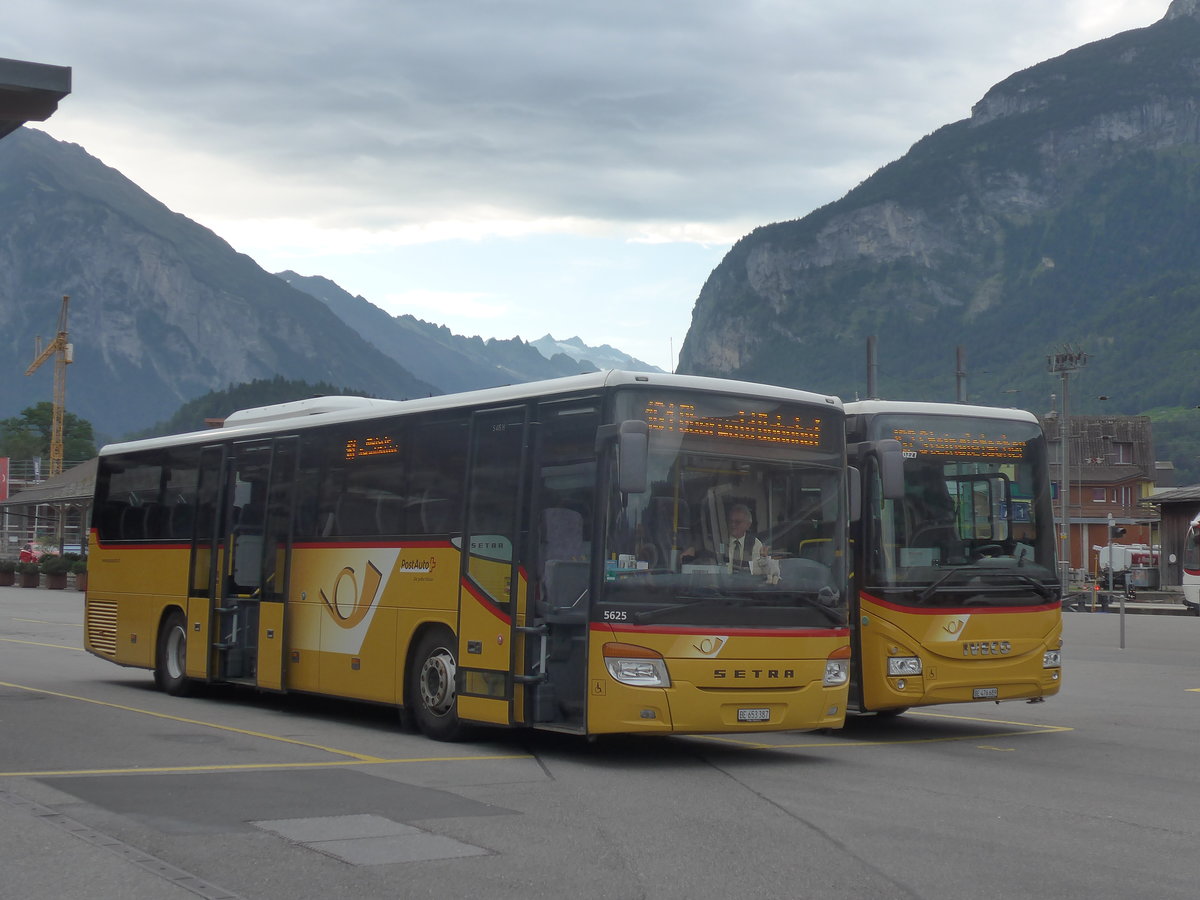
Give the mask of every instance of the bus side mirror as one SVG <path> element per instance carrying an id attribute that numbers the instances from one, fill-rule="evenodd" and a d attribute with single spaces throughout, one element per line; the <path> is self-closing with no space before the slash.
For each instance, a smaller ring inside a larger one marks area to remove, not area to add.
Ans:
<path id="1" fill-rule="evenodd" d="M 875 450 L 879 463 L 879 470 L 883 499 L 894 500 L 899 500 L 905 497 L 902 448 L 900 442 L 894 439 L 884 439 L 875 442 Z"/>
<path id="2" fill-rule="evenodd" d="M 620 423 L 618 437 L 619 490 L 623 493 L 643 493 L 647 490 L 648 468 L 648 426 L 644 420 L 627 420 Z"/>

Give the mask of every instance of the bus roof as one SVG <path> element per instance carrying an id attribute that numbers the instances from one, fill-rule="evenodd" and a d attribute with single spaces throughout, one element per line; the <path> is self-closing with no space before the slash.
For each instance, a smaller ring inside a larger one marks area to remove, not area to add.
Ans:
<path id="1" fill-rule="evenodd" d="M 227 418 L 223 427 L 106 445 L 100 452 L 100 456 L 193 443 L 213 443 L 231 438 L 245 437 L 328 424 L 374 419 L 380 417 L 520 401 L 543 396 L 547 397 L 612 387 L 654 385 L 668 389 L 699 390 L 817 405 L 841 411 L 844 405 L 838 397 L 779 386 L 699 376 L 609 370 L 580 375 L 410 400 L 385 400 L 355 397 L 322 397 L 236 411 Z"/>
<path id="2" fill-rule="evenodd" d="M 922 401 L 880 400 L 863 400 L 845 403 L 844 408 L 847 415 L 882 414 L 912 414 L 954 416 L 969 416 L 1035 423 L 1039 420 L 1033 413 L 1017 408 L 1004 408 L 964 404 Z"/>

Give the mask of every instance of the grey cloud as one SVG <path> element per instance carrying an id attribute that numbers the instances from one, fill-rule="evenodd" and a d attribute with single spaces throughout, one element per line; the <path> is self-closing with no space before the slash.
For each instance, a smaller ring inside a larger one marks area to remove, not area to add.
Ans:
<path id="1" fill-rule="evenodd" d="M 181 2 L 33 0 L 16 35 L 0 36 L 0 55 L 44 57 L 38 48 L 56 47 L 53 62 L 75 66 L 76 92 L 61 114 L 78 104 L 103 116 L 131 116 L 129 128 L 174 134 L 180 146 L 248 160 L 264 177 L 325 186 L 323 196 L 345 205 L 342 216 L 401 222 L 452 216 L 455 209 L 489 205 L 531 216 L 580 216 L 611 220 L 712 221 L 798 217 L 853 185 L 830 182 L 830 173 L 858 169 L 860 177 L 903 153 L 915 139 L 966 112 L 992 82 L 1043 57 L 1021 57 L 1022 44 L 1064 26 L 1086 6 L 1083 2 L 900 0 L 837 4 L 819 0 L 690 0 L 684 3 L 572 0 L 416 0 L 342 0 L 338 3 L 261 0 Z"/>

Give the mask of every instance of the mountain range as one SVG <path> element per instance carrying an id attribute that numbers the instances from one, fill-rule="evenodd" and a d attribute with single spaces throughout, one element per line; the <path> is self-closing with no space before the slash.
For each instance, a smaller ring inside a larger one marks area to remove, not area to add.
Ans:
<path id="1" fill-rule="evenodd" d="M 77 145 L 56 141 L 42 132 L 22 127 L 0 142 L 0 349 L 0 417 L 11 416 L 52 394 L 52 365 L 44 365 L 28 379 L 23 373 L 36 356 L 35 338 L 53 339 L 63 294 L 69 296 L 68 331 L 75 358 L 67 370 L 69 410 L 92 423 L 98 435 L 112 439 L 166 420 L 185 402 L 230 385 L 277 377 L 338 385 L 375 396 L 400 399 L 594 371 L 599 365 L 653 369 L 611 347 L 589 348 L 577 338 L 561 343 L 547 335 L 534 345 L 517 338 L 504 341 L 454 335 L 445 327 L 406 316 L 393 316 L 323 278 L 269 273 L 208 229 L 171 210 Z"/>
<path id="2" fill-rule="evenodd" d="M 958 349 L 964 351 L 967 395 L 972 401 L 1046 411 L 1060 380 L 1049 371 L 1048 358 L 1064 347 L 1088 354 L 1087 366 L 1076 375 L 1073 411 L 1137 414 L 1158 407 L 1196 407 L 1200 400 L 1200 123 L 1200 12 L 1197 0 L 1175 0 L 1160 22 L 1086 45 L 1012 75 L 985 92 L 968 119 L 939 128 L 835 202 L 796 220 L 761 226 L 738 241 L 712 273 L 699 293 L 679 363 L 680 371 L 786 384 L 851 397 L 867 395 L 867 342 L 877 337 L 876 394 L 884 397 L 955 401 Z"/>
<path id="3" fill-rule="evenodd" d="M 955 400 L 963 384 L 971 401 L 1047 412 L 1060 382 L 1046 362 L 1064 346 L 1087 353 L 1088 365 L 1071 377 L 1073 413 L 1147 414 L 1184 478 L 1200 474 L 1200 351 L 1192 337 L 1200 331 L 1200 0 L 1174 0 L 1161 22 L 1089 44 L 1014 74 L 985 92 L 968 118 L 940 128 L 841 198 L 797 220 L 761 226 L 737 242 L 700 288 L 678 371 L 802 387 L 851 399 L 867 395 L 866 341 L 878 339 L 876 395 L 929 400 Z M 445 326 L 388 313 L 320 276 L 267 272 L 212 232 L 169 209 L 80 147 L 23 128 L 0 141 L 0 348 L 0 416 L 9 416 L 51 394 L 49 365 L 26 379 L 36 334 L 51 337 L 61 294 L 71 294 L 70 333 L 77 350 L 69 371 L 68 408 L 111 439 L 165 420 L 185 402 L 236 383 L 283 377 L 401 399 L 613 367 L 654 370 L 611 347 L 589 347 L 579 339 L 489 340 L 452 334 Z"/>

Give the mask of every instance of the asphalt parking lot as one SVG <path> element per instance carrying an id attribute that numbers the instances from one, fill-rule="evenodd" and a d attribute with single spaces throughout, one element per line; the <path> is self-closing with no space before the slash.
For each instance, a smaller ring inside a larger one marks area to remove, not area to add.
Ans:
<path id="1" fill-rule="evenodd" d="M 1194 849 L 1200 834 L 1194 754 L 1200 738 L 1200 622 L 1193 617 L 1127 616 L 1110 615 L 1066 614 L 1064 689 L 1046 703 L 934 707 L 887 721 L 859 716 L 838 732 L 586 741 L 552 734 L 500 730 L 466 744 L 440 744 L 398 729 L 391 710 L 325 699 L 217 689 L 183 700 L 154 691 L 148 672 L 117 668 L 81 652 L 82 602 L 78 593 L 0 589 L 0 898 L 374 897 L 919 897 L 1194 898 Z"/>

